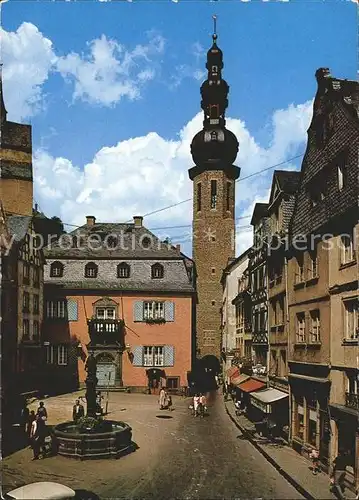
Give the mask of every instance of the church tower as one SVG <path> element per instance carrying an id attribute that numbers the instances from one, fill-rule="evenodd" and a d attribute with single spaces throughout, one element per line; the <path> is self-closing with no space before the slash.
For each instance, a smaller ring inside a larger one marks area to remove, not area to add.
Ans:
<path id="1" fill-rule="evenodd" d="M 33 196 L 32 146 L 31 129 L 31 125 L 18 124 L 7 120 L 7 112 L 5 107 L 2 84 L 2 71 L 0 77 L 0 199 L 6 214 L 15 214 L 28 216 L 32 216 Z"/>
<path id="2" fill-rule="evenodd" d="M 223 54 L 217 45 L 216 20 L 214 15 L 214 25 L 213 44 L 207 54 L 207 63 L 208 77 L 201 87 L 201 107 L 204 113 L 203 129 L 194 136 L 191 146 L 191 153 L 195 166 L 189 169 L 189 176 L 193 183 L 193 257 L 196 264 L 198 301 L 196 315 L 196 343 L 198 359 L 211 354 L 219 358 L 221 350 L 221 317 L 222 293 L 221 278 L 223 269 L 227 266 L 229 259 L 235 257 L 235 180 L 239 177 L 240 168 L 234 165 L 239 146 L 236 136 L 225 127 L 225 111 L 228 105 L 229 86 L 222 77 L 223 61 Z"/>

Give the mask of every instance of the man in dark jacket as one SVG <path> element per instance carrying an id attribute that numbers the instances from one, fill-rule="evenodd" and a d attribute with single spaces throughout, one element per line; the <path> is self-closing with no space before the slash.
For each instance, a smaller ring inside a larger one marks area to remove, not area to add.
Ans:
<path id="1" fill-rule="evenodd" d="M 80 418 L 84 416 L 84 408 L 82 404 L 79 403 L 81 402 L 77 399 L 74 406 L 73 407 L 73 421 L 76 423 Z"/>

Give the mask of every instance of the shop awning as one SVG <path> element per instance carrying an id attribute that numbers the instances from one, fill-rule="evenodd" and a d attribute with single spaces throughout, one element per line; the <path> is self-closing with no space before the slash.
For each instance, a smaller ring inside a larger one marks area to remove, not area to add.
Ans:
<path id="1" fill-rule="evenodd" d="M 251 398 L 253 398 L 263 402 L 264 403 L 273 403 L 280 400 L 284 398 L 288 398 L 288 394 L 286 393 L 273 388 L 269 388 L 253 394 L 252 393 Z"/>
<path id="2" fill-rule="evenodd" d="M 255 379 L 250 378 L 250 379 L 242 383 L 241 383 L 239 387 L 241 391 L 248 393 L 261 389 L 265 387 L 265 384 Z"/>
<path id="3" fill-rule="evenodd" d="M 249 379 L 250 378 L 248 375 L 244 374 L 238 374 L 232 378 L 231 379 L 231 383 L 234 385 L 238 386 L 242 383 Z"/>
<path id="4" fill-rule="evenodd" d="M 285 399 L 288 398 L 288 394 L 273 388 L 268 388 L 263 390 L 256 393 L 251 394 L 251 404 L 259 409 L 265 413 L 272 413 L 272 404 Z"/>

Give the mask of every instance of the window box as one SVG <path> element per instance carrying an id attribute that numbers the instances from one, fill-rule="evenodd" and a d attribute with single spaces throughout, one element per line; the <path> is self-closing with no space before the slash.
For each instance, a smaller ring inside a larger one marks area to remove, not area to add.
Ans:
<path id="1" fill-rule="evenodd" d="M 342 270 L 353 266 L 357 263 L 355 259 L 349 262 L 340 264 L 339 270 Z"/>
<path id="2" fill-rule="evenodd" d="M 359 338 L 353 338 L 351 339 L 347 338 L 343 338 L 342 341 L 342 345 L 359 345 Z"/>
<path id="3" fill-rule="evenodd" d="M 312 286 L 317 284 L 319 280 L 319 276 L 315 276 L 317 277 L 313 277 L 307 280 L 306 285 L 307 286 Z"/>
<path id="4" fill-rule="evenodd" d="M 322 344 L 320 341 L 316 341 L 318 342 L 311 342 L 307 343 L 307 347 L 310 348 L 310 347 L 315 348 L 320 348 Z"/>
<path id="5" fill-rule="evenodd" d="M 307 345 L 307 343 L 305 342 L 296 342 L 294 345 L 295 348 L 305 348 Z"/>
<path id="6" fill-rule="evenodd" d="M 157 318 L 149 318 L 151 317 L 147 318 L 146 317 L 145 322 L 148 324 L 162 324 L 166 323 L 166 322 L 165 318 L 161 317 Z"/>
<path id="7" fill-rule="evenodd" d="M 305 284 L 305 282 L 303 281 L 301 282 L 295 283 L 294 286 L 294 290 L 298 290 L 299 289 L 304 288 Z"/>

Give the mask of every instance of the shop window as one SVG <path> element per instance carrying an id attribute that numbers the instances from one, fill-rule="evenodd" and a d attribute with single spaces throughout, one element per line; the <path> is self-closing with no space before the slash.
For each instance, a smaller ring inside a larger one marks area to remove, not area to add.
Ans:
<path id="1" fill-rule="evenodd" d="M 299 397 L 299 398 L 295 400 L 295 406 L 294 404 L 295 412 L 295 437 L 299 438 L 301 440 L 305 439 L 304 438 L 304 402 L 302 397 Z"/>
<path id="2" fill-rule="evenodd" d="M 308 398 L 307 401 L 308 426 L 308 434 L 307 441 L 310 445 L 315 446 L 316 446 L 317 423 L 317 415 L 316 400 L 312 400 Z"/>

